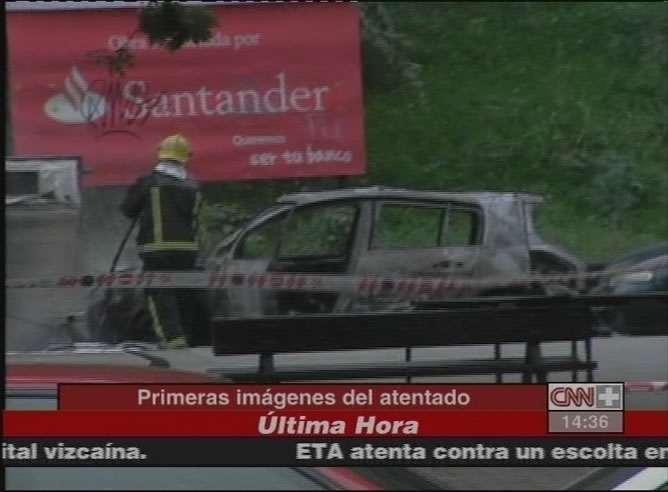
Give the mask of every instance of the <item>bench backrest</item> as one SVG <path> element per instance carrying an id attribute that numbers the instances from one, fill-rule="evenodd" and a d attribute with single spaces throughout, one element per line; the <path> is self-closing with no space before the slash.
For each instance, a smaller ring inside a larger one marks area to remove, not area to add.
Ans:
<path id="1" fill-rule="evenodd" d="M 577 305 L 568 309 L 558 306 L 544 306 L 525 308 L 485 308 L 376 313 L 327 315 L 273 316 L 254 318 L 214 318 L 213 323 L 213 349 L 215 355 L 306 352 L 341 350 L 467 345 L 537 341 L 562 341 L 583 340 L 593 337 L 594 316 L 588 306 Z"/>
<path id="2" fill-rule="evenodd" d="M 565 310 L 578 306 L 601 307 L 609 307 L 632 304 L 638 302 L 650 300 L 662 301 L 668 301 L 668 292 L 641 292 L 625 294 L 597 294 L 581 295 L 576 297 L 564 296 L 531 296 L 459 298 L 436 301 L 416 301 L 412 304 L 418 309 L 430 310 L 439 309 L 467 308 L 478 307 L 490 307 L 511 304 L 518 307 L 537 307 L 560 306 Z"/>

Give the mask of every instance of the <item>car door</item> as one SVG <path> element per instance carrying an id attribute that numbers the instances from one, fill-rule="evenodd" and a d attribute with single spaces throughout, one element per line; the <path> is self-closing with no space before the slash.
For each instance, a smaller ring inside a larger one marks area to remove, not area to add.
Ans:
<path id="1" fill-rule="evenodd" d="M 287 217 L 291 207 L 287 205 L 274 207 L 262 213 L 248 224 L 236 237 L 231 246 L 224 245 L 219 256 L 210 260 L 208 268 L 213 271 L 224 270 L 245 275 L 266 273 L 279 243 L 281 229 L 283 220 Z M 259 316 L 265 313 L 267 305 L 271 303 L 272 297 L 270 292 L 254 288 L 240 287 L 224 289 L 214 289 L 211 293 L 213 316 Z"/>
<path id="2" fill-rule="evenodd" d="M 361 213 L 359 200 L 342 199 L 306 204 L 294 208 L 286 218 L 281 233 L 280 243 L 273 258 L 266 271 L 283 273 L 332 274 L 346 275 L 349 271 Z M 304 291 L 278 291 L 273 294 L 274 303 L 271 308 L 275 314 L 328 313 L 335 310 L 341 293 L 331 292 L 312 292 Z"/>
<path id="3" fill-rule="evenodd" d="M 355 271 L 361 275 L 408 277 L 433 277 L 468 278 L 474 274 L 481 253 L 482 223 L 480 211 L 476 207 L 454 202 L 431 202 L 404 200 L 379 200 L 374 203 L 373 221 L 366 250 L 361 253 Z M 397 297 L 376 296 L 364 302 L 378 304 L 377 308 L 397 301 Z"/>

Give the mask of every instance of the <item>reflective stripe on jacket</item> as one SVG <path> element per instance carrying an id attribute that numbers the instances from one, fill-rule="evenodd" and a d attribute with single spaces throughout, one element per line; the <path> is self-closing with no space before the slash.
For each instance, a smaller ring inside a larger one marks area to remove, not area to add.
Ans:
<path id="1" fill-rule="evenodd" d="M 140 252 L 176 251 L 182 250 L 193 251 L 198 250 L 197 237 L 197 217 L 201 203 L 201 193 L 197 182 L 188 177 L 180 178 L 155 171 L 147 175 L 139 178 L 129 189 L 120 209 L 126 217 L 133 219 L 139 216 L 139 229 L 137 241 Z"/>

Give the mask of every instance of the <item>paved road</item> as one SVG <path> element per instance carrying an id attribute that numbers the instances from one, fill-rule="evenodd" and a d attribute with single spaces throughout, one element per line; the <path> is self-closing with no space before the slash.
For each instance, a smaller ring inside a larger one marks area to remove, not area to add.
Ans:
<path id="1" fill-rule="evenodd" d="M 128 224 L 116 211 L 121 195 L 119 190 L 97 190 L 86 197 L 87 210 L 83 216 L 61 213 L 36 213 L 7 212 L 7 277 L 36 277 L 74 272 L 106 271 Z M 86 290 L 16 290 L 7 292 L 6 344 L 7 350 L 37 350 L 49 344 L 69 341 L 68 331 L 61 325 L 67 314 L 83 310 L 86 303 Z M 594 341 L 594 357 L 601 365 L 595 376 L 600 381 L 634 381 L 665 380 L 668 373 L 668 339 L 664 337 L 639 338 L 613 337 Z M 421 470 L 443 481 L 453 488 L 462 490 L 481 489 L 549 490 L 564 486 L 588 470 L 577 468 L 447 468 Z M 380 350 L 331 354 L 286 355 L 278 357 L 278 363 L 315 363 L 396 360 L 404 356 L 403 350 Z M 217 366 L 232 367 L 257 363 L 255 357 L 234 357 L 216 358 L 206 349 L 195 349 L 170 357 L 176 367 L 199 370 Z M 492 349 L 473 347 L 469 348 L 426 349 L 415 350 L 413 356 L 417 360 L 425 358 L 463 358 L 487 356 Z M 649 394 L 630 394 L 627 403 L 630 408 L 668 408 L 668 392 Z M 490 382 L 490 377 L 424 378 L 415 381 L 472 382 Z M 120 264 L 137 264 L 132 239 Z M 504 355 L 523 355 L 523 348 L 520 344 L 507 347 Z M 568 349 L 568 344 L 555 344 L 544 353 L 561 353 Z M 555 380 L 569 380 L 569 374 L 565 374 Z M 519 377 L 508 377 L 507 382 L 519 381 Z"/>

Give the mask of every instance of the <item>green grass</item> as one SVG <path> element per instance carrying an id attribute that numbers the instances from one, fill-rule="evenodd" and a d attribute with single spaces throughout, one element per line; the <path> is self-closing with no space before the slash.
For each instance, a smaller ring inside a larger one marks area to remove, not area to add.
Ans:
<path id="1" fill-rule="evenodd" d="M 540 215 L 541 228 L 550 239 L 569 245 L 582 256 L 592 260 L 610 257 L 667 238 L 666 66 L 666 4 L 659 2 L 480 3 L 476 2 L 433 3 L 405 2 L 384 4 L 398 30 L 410 44 L 404 56 L 422 66 L 423 96 L 401 76 L 395 66 L 369 45 L 364 46 L 366 131 L 369 171 L 366 176 L 350 180 L 351 185 L 379 184 L 424 189 L 459 190 L 516 190 L 545 194 L 548 199 Z M 335 180 L 291 180 L 273 183 L 226 184 L 208 187 L 209 199 L 230 201 L 249 211 L 261 208 L 281 193 L 303 188 L 320 189 L 335 187 Z"/>

